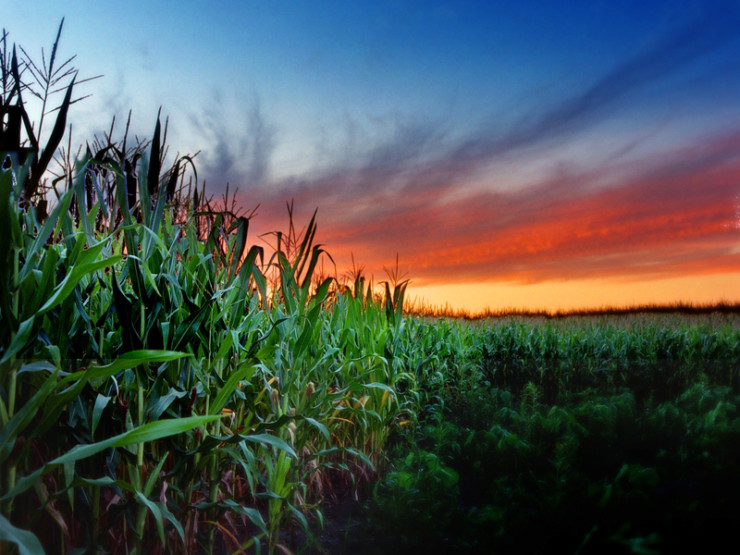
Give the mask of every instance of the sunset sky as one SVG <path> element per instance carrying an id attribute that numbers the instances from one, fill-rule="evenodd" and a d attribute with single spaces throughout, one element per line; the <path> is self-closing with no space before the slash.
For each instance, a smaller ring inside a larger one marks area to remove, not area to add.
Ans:
<path id="1" fill-rule="evenodd" d="M 294 199 L 297 224 L 305 224 L 318 207 L 318 239 L 333 256 L 341 273 L 353 258 L 379 281 L 396 260 L 411 282 L 408 295 L 434 305 L 471 310 L 517 308 L 557 310 L 647 303 L 740 301 L 740 3 L 736 1 L 492 1 L 488 2 L 128 1 L 2 1 L 3 28 L 36 59 L 51 47 L 60 19 L 66 16 L 59 56 L 74 56 L 81 78 L 105 75 L 78 88 L 78 95 L 93 94 L 72 107 L 73 145 L 106 131 L 115 114 L 120 137 L 130 107 L 136 134 L 151 136 L 158 108 L 170 119 L 168 142 L 172 153 L 195 153 L 199 177 L 217 197 L 229 182 L 245 211 L 260 205 L 252 222 L 251 241 L 261 244 L 261 233 L 287 227 L 286 201 Z"/>

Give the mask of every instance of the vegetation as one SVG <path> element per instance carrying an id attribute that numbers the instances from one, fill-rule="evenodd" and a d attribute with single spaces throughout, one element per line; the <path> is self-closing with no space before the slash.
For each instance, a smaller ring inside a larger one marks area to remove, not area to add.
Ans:
<path id="1" fill-rule="evenodd" d="M 34 211 L 19 208 L 23 169 L 14 164 L 0 174 L 3 232 L 1 360 L 2 399 L 3 539 L 14 541 L 24 539 L 21 529 L 34 529 L 43 544 L 142 552 L 169 543 L 191 551 L 198 539 L 211 549 L 217 529 L 231 540 L 237 528 L 247 530 L 248 542 L 238 541 L 232 547 L 250 547 L 265 538 L 271 549 L 280 544 L 280 527 L 291 518 L 302 524 L 325 488 L 333 486 L 328 469 L 335 469 L 345 482 L 369 476 L 395 423 L 415 408 L 401 404 L 394 387 L 412 379 L 404 370 L 400 342 L 405 329 L 400 314 L 404 283 L 394 287 L 399 305 L 378 303 L 359 276 L 352 290 L 332 288 L 331 278 L 316 284 L 311 279 L 322 249 L 312 243 L 317 225 L 311 220 L 292 258 L 280 248 L 260 271 L 261 248 L 246 248 L 247 219 L 225 229 L 219 219 L 203 239 L 192 216 L 181 225 L 173 222 L 163 197 L 148 198 L 145 173 L 140 171 L 138 209 L 144 224 L 135 220 L 125 201 L 115 204 L 121 222 L 102 232 L 94 229 L 103 209 L 100 203 L 88 207 L 81 189 L 87 175 L 96 180 L 96 159 L 79 162 L 74 187 L 63 194 L 46 222 L 39 222 Z M 104 169 L 124 180 L 122 168 L 108 161 Z M 76 201 L 81 222 L 77 225 L 68 207 Z M 271 288 L 266 274 L 274 268 L 278 282 Z M 30 549 L 39 543 L 32 539 L 21 542 Z"/>
<path id="2" fill-rule="evenodd" d="M 367 536 L 378 539 L 367 552 L 497 552 L 649 553 L 718 549 L 730 540 L 740 516 L 735 500 L 740 487 L 734 467 L 740 441 L 740 330 L 735 326 L 688 326 L 675 315 L 671 327 L 640 323 L 629 327 L 571 321 L 558 327 L 511 321 L 482 327 L 459 327 L 456 333 L 476 363 L 446 386 L 444 398 L 395 449 L 395 468 L 378 482 L 367 513 L 372 525 Z"/>
<path id="3" fill-rule="evenodd" d="M 46 185 L 47 153 L 60 143 L 74 80 L 71 73 L 56 73 L 54 49 L 44 74 L 51 84 L 72 77 L 47 146 L 41 151 L 24 105 L 23 65 L 3 40 L 2 146 L 0 160 L 0 543 L 10 553 L 99 552 L 117 553 L 301 551 L 315 546 L 325 504 L 344 496 L 368 495 L 366 534 L 354 538 L 358 550 L 475 552 L 621 549 L 643 552 L 721 538 L 740 517 L 733 501 L 739 485 L 733 472 L 740 436 L 740 332 L 737 325 L 611 325 L 609 319 L 571 326 L 558 320 L 539 324 L 511 321 L 472 324 L 403 314 L 406 280 L 392 271 L 378 294 L 359 270 L 345 281 L 319 275 L 320 262 L 329 256 L 316 241 L 315 217 L 299 232 L 291 219 L 287 233 L 276 233 L 273 253 L 249 244 L 249 217 L 198 190 L 193 157 L 181 157 L 165 170 L 165 136 L 158 116 L 151 142 L 113 141 L 111 131 L 74 160 L 64 151 L 58 176 Z"/>

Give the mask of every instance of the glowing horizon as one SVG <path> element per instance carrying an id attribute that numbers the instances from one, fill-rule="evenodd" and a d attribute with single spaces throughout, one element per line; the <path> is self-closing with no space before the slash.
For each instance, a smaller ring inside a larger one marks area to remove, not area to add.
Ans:
<path id="1" fill-rule="evenodd" d="M 149 136 L 159 105 L 170 119 L 170 154 L 202 151 L 197 159 L 198 175 L 217 199 L 229 183 L 244 211 L 260 206 L 250 225 L 250 239 L 287 226 L 286 202 L 295 201 L 296 225 L 302 226 L 318 208 L 318 240 L 334 258 L 341 276 L 352 259 L 379 282 L 398 257 L 401 271 L 412 280 L 408 294 L 431 304 L 475 312 L 511 308 L 555 310 L 651 304 L 740 302 L 740 35 L 740 6 L 721 0 L 686 6 L 668 2 L 558 6 L 544 0 L 522 6 L 496 1 L 484 5 L 443 2 L 432 8 L 409 3 L 316 5 L 299 1 L 286 6 L 226 1 L 209 11 L 196 2 L 143 3 L 128 12 L 105 0 L 88 9 L 73 2 L 44 0 L 37 3 L 10 1 L 9 38 L 34 56 L 50 44 L 63 15 L 62 58 L 76 53 L 82 78 L 104 72 L 106 77 L 81 86 L 79 94 L 94 94 L 73 107 L 74 143 L 106 132 L 114 115 L 120 123 L 134 109 L 133 135 Z"/>

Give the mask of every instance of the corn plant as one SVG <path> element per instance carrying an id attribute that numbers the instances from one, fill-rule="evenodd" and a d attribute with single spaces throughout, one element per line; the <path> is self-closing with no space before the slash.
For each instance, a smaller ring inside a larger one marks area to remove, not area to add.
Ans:
<path id="1" fill-rule="evenodd" d="M 62 18 L 48 58 L 42 50 L 41 63 L 37 63 L 21 46 L 19 57 L 15 43 L 10 49 L 7 41 L 8 33 L 3 29 L 0 41 L 0 77 L 2 88 L 0 96 L 0 153 L 14 153 L 21 165 L 29 161 L 29 170 L 24 185 L 21 198 L 26 202 L 35 204 L 42 221 L 45 217 L 47 204 L 42 191 L 43 178 L 63 137 L 70 106 L 85 97 L 74 99 L 72 95 L 75 86 L 97 78 L 78 79 L 78 70 L 71 65 L 75 56 L 59 61 L 58 52 L 64 21 Z M 40 114 L 37 122 L 33 124 L 27 110 L 28 95 L 40 103 Z M 51 131 L 42 147 L 42 137 L 46 118 L 55 111 L 57 112 Z M 64 95 L 60 105 L 55 107 L 50 105 L 56 92 L 62 91 Z"/>
<path id="2" fill-rule="evenodd" d="M 308 531 L 311 512 L 320 518 L 320 503 L 338 470 L 350 481 L 368 479 L 401 412 L 396 386 L 411 379 L 400 356 L 403 322 L 367 292 L 356 296 L 341 293 L 332 279 L 315 280 L 315 272 L 324 249 L 314 244 L 315 217 L 291 256 L 280 248 L 266 264 L 262 247 L 247 247 L 248 217 L 230 221 L 216 214 L 206 235 L 194 216 L 178 223 L 167 208 L 167 198 L 146 183 L 157 175 L 142 157 L 136 183 L 137 201 L 130 205 L 126 169 L 114 160 L 84 159 L 76 164 L 71 183 L 47 219 L 40 223 L 32 206 L 24 209 L 19 201 L 29 169 L 11 155 L 12 167 L 2 172 L 3 278 L 0 416 L 3 420 L 3 539 L 37 552 L 42 544 L 106 546 L 137 553 L 169 545 L 176 549 L 213 549 L 218 541 L 236 548 L 285 547 L 284 529 L 296 524 Z M 100 187 L 88 188 L 102 167 L 114 184 L 112 203 Z M 264 271 L 277 271 L 277 287 L 270 290 Z M 29 530 L 45 530 L 37 539 Z M 151 159 L 158 155 L 153 141 Z"/>

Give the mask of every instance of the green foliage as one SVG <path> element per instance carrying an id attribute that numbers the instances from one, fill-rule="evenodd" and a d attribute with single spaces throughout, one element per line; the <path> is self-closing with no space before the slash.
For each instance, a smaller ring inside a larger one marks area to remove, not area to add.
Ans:
<path id="1" fill-rule="evenodd" d="M 460 527 L 457 503 L 459 496 L 457 488 L 459 477 L 455 470 L 444 465 L 436 454 L 424 451 L 413 451 L 400 461 L 395 470 L 387 474 L 375 489 L 374 495 L 377 505 L 370 508 L 375 519 L 375 525 L 384 529 L 385 534 L 373 543 L 373 548 L 378 550 L 389 549 L 402 553 L 430 551 L 443 552 L 454 547 L 454 538 L 447 535 Z"/>
<path id="2" fill-rule="evenodd" d="M 267 546 L 270 552 L 285 545 L 281 533 L 294 522 L 308 532 L 310 514 L 319 511 L 323 493 L 338 476 L 356 485 L 372 477 L 391 432 L 417 408 L 416 400 L 398 393 L 414 381 L 402 355 L 403 319 L 387 313 L 382 300 L 343 293 L 332 279 L 313 279 L 323 249 L 313 244 L 316 225 L 313 218 L 294 253 L 278 250 L 264 268 L 262 249 L 247 245 L 248 219 L 239 219 L 227 226 L 218 215 L 206 235 L 200 232 L 194 215 L 180 224 L 173 221 L 161 197 L 145 183 L 154 173 L 139 170 L 141 198 L 152 210 L 143 210 L 138 223 L 123 202 L 119 224 L 96 229 L 104 200 L 90 205 L 82 188 L 68 189 L 44 223 L 20 205 L 22 169 L 15 165 L 0 172 L 0 220 L 6 231 L 0 244 L 2 290 L 0 294 L 0 460 L 3 470 L 0 485 L 4 539 L 34 552 L 39 540 L 46 550 L 57 546 L 142 552 L 160 547 L 191 552 L 199 545 L 210 552 L 219 541 L 233 548 Z M 79 175 L 87 175 L 95 161 L 77 163 Z M 278 272 L 274 288 L 266 276 L 272 267 Z M 108 170 L 122 176 L 123 169 L 107 161 Z M 236 532 L 247 540 L 233 544 Z M 76 204 L 79 221 L 68 210 Z"/>
<path id="3" fill-rule="evenodd" d="M 740 436 L 740 385 L 737 380 L 739 331 L 731 328 L 686 328 L 678 322 L 673 328 L 635 327 L 626 330 L 603 326 L 554 328 L 520 324 L 458 329 L 457 345 L 467 345 L 466 376 L 458 376 L 458 389 L 446 389 L 396 456 L 392 471 L 376 487 L 369 508 L 369 537 L 382 539 L 370 552 L 381 552 L 402 544 L 405 552 L 483 553 L 498 552 L 650 553 L 719 548 L 730 538 L 740 514 L 733 500 L 740 487 L 735 470 Z M 452 488 L 447 481 L 449 474 L 459 477 Z"/>

